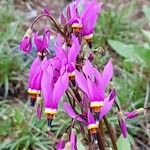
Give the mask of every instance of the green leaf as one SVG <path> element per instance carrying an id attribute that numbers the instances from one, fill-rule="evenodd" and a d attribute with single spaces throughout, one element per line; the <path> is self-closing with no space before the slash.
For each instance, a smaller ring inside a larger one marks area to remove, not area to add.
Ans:
<path id="1" fill-rule="evenodd" d="M 16 116 L 14 116 L 17 123 L 20 124 L 23 122 L 24 118 L 23 114 L 19 111 L 20 110 L 16 108 L 15 110 L 14 108 L 14 115 Z"/>
<path id="2" fill-rule="evenodd" d="M 148 21 L 150 22 L 150 7 L 149 7 L 146 5 L 143 6 L 143 11 Z"/>
<path id="3" fill-rule="evenodd" d="M 117 144 L 118 150 L 131 150 L 131 144 L 128 138 L 123 138 L 123 137 L 121 134 L 118 140 L 117 139 Z"/>
<path id="4" fill-rule="evenodd" d="M 108 40 L 109 45 L 121 56 L 133 62 L 140 63 L 141 62 L 140 58 L 136 55 L 135 50 L 134 50 L 132 45 L 128 45 L 121 42 L 110 40 Z"/>
<path id="5" fill-rule="evenodd" d="M 150 31 L 142 30 L 142 31 L 144 35 L 150 43 Z"/>
<path id="6" fill-rule="evenodd" d="M 145 67 L 149 68 L 150 64 L 150 49 L 145 48 L 141 46 L 135 45 L 133 45 L 134 50 L 137 55 L 139 56 L 141 61 L 142 61 L 142 65 Z"/>
<path id="7" fill-rule="evenodd" d="M 140 66 L 145 68 L 149 67 L 150 63 L 150 49 L 146 48 L 142 46 L 140 46 L 136 44 L 132 45 L 128 45 L 117 41 L 110 40 L 108 41 L 111 47 L 121 56 L 125 58 L 130 61 L 140 65 Z"/>

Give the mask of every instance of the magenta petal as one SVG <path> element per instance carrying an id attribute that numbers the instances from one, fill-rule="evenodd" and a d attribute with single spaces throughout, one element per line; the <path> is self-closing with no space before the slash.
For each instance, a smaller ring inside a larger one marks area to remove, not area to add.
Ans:
<path id="1" fill-rule="evenodd" d="M 95 124 L 96 123 L 94 119 L 93 115 L 90 111 L 89 109 L 88 111 L 88 117 L 87 115 L 88 121 L 88 125 L 93 124 Z"/>
<path id="2" fill-rule="evenodd" d="M 35 88 L 33 89 L 40 90 L 41 90 L 41 82 L 43 73 L 41 69 L 40 72 L 36 75 L 34 83 L 35 84 Z"/>
<path id="3" fill-rule="evenodd" d="M 121 112 L 118 112 L 118 119 L 120 128 L 124 138 L 128 137 L 127 136 L 127 130 L 125 118 L 123 112 L 119 111 Z"/>
<path id="4" fill-rule="evenodd" d="M 112 78 L 113 74 L 113 70 L 112 61 L 110 60 L 106 65 L 104 69 L 102 74 L 102 78 L 104 86 L 105 88 L 107 86 Z"/>
<path id="5" fill-rule="evenodd" d="M 33 62 L 31 65 L 29 75 L 29 87 L 31 83 L 34 76 L 37 74 L 39 66 L 40 66 L 41 62 L 38 56 Z"/>
<path id="6" fill-rule="evenodd" d="M 79 54 L 80 48 L 80 47 L 79 43 L 78 38 L 76 38 L 72 46 L 69 50 L 68 59 L 68 63 L 75 62 L 78 54 Z"/>
<path id="7" fill-rule="evenodd" d="M 75 119 L 81 122 L 84 122 L 82 118 L 77 114 L 74 112 L 70 104 L 65 102 L 63 103 L 63 107 L 65 111 L 68 115 L 74 119 Z"/>
<path id="8" fill-rule="evenodd" d="M 52 99 L 53 87 L 52 86 L 54 85 L 51 84 L 53 76 L 52 74 L 51 74 L 46 71 L 43 72 L 42 80 L 42 84 L 41 85 L 43 94 L 45 107 L 51 107 L 53 103 L 52 104 Z"/>
<path id="9" fill-rule="evenodd" d="M 32 44 L 31 37 L 23 37 L 23 38 L 20 43 L 20 48 L 23 52 L 27 53 L 31 50 L 32 46 Z"/>
<path id="10" fill-rule="evenodd" d="M 91 101 L 97 101 L 100 99 L 96 99 L 96 94 L 97 96 L 96 90 L 97 92 L 95 84 L 88 78 L 87 77 L 87 82 L 89 94 L 89 97 Z"/>
<path id="11" fill-rule="evenodd" d="M 67 72 L 62 75 L 64 76 L 60 76 L 54 86 L 53 97 L 53 104 L 56 109 L 58 106 L 58 104 L 61 98 L 65 92 L 67 90 L 69 81 Z"/>
<path id="12" fill-rule="evenodd" d="M 127 136 L 127 130 L 126 123 L 123 119 L 119 124 L 124 138 L 128 137 Z"/>
<path id="13" fill-rule="evenodd" d="M 61 15 L 61 23 L 65 25 L 67 21 L 66 20 L 65 16 L 62 14 Z"/>
<path id="14" fill-rule="evenodd" d="M 93 66 L 88 59 L 85 63 L 85 65 L 83 67 L 83 71 L 86 76 L 91 77 L 93 76 L 94 67 Z"/>
<path id="15" fill-rule="evenodd" d="M 101 109 L 99 116 L 100 119 L 102 119 L 111 109 L 114 103 L 116 97 L 116 93 L 115 90 L 112 90 L 108 97 L 106 97 L 104 101 L 104 105 Z"/>
<path id="16" fill-rule="evenodd" d="M 87 85 L 87 81 L 84 75 L 82 75 L 84 74 L 76 70 L 75 72 L 76 76 L 75 74 L 75 79 L 79 87 L 79 89 L 80 87 L 82 91 L 84 91 L 88 96 L 89 94 Z"/>
<path id="17" fill-rule="evenodd" d="M 137 117 L 138 115 L 139 114 L 135 111 L 131 111 L 133 112 L 126 112 L 125 115 L 127 118 L 128 119 L 132 119 Z"/>

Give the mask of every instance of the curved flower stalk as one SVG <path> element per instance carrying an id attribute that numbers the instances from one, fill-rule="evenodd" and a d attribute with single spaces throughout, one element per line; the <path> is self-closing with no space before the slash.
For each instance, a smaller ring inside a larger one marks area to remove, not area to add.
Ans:
<path id="1" fill-rule="evenodd" d="M 48 122 L 48 126 L 51 127 L 51 122 L 53 118 L 57 111 L 58 105 L 61 98 L 68 87 L 68 77 L 67 73 L 65 73 L 59 77 L 58 78 L 55 84 L 53 81 L 53 73 L 52 73 L 53 71 L 50 65 L 47 69 L 48 70 L 44 70 L 42 80 L 42 91 L 44 99 L 45 111 L 47 118 Z"/>
<path id="2" fill-rule="evenodd" d="M 113 74 L 112 63 L 110 60 L 104 68 L 104 69 L 102 73 L 100 73 L 93 67 L 91 63 L 87 60 L 84 66 L 83 67 L 83 73 L 76 71 L 76 81 L 83 92 L 84 91 L 86 93 L 90 102 L 90 106 L 93 110 L 94 112 L 99 114 L 101 107 L 103 107 L 104 103 L 105 92 L 106 88 L 108 85 L 111 79 Z"/>

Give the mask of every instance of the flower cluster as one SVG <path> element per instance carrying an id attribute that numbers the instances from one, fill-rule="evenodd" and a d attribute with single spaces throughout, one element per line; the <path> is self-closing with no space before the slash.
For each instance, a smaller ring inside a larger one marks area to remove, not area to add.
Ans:
<path id="1" fill-rule="evenodd" d="M 113 76 L 113 67 L 111 59 L 104 65 L 104 69 L 99 71 L 91 62 L 92 48 L 92 39 L 96 22 L 101 10 L 102 3 L 99 3 L 95 0 L 83 0 L 81 4 L 81 0 L 77 0 L 69 4 L 65 12 L 60 15 L 62 27 L 59 27 L 54 19 L 51 15 L 48 10 L 38 17 L 27 31 L 20 44 L 20 49 L 25 53 L 32 51 L 32 44 L 34 43 L 37 49 L 37 56 L 31 65 L 29 76 L 29 84 L 28 91 L 30 99 L 31 107 L 37 107 L 37 117 L 41 119 L 44 108 L 44 113 L 47 119 L 47 127 L 51 128 L 52 121 L 58 111 L 58 105 L 64 95 L 66 94 L 68 98 L 68 102 L 66 101 L 63 102 L 63 107 L 65 111 L 72 119 L 72 121 L 69 127 L 71 128 L 69 138 L 67 137 L 67 133 L 64 133 L 61 139 L 57 144 L 57 149 L 59 150 L 68 148 L 73 150 L 77 149 L 76 141 L 77 143 L 77 133 L 75 127 L 75 123 L 78 122 L 83 131 L 87 129 L 90 135 L 90 140 L 97 144 L 98 136 L 98 130 L 100 130 L 99 122 L 106 118 L 107 113 L 112 109 L 114 103 L 116 103 L 116 90 L 109 86 Z M 49 50 L 51 31 L 53 30 L 44 29 L 43 36 L 33 30 L 34 25 L 42 16 L 45 16 L 52 21 L 57 31 L 55 34 L 56 37 L 54 49 L 55 50 L 54 55 L 49 55 Z M 125 120 L 133 118 L 139 115 L 145 109 L 140 109 L 130 113 L 124 113 L 119 109 L 118 116 L 121 129 L 124 137 L 127 137 L 127 132 Z M 82 49 L 83 45 L 89 46 L 89 50 L 88 54 Z"/>

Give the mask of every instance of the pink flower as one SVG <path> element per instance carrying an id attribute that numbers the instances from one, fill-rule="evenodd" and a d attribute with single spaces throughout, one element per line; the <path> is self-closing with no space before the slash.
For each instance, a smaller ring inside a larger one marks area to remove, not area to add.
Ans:
<path id="1" fill-rule="evenodd" d="M 89 61 L 86 61 L 85 65 L 83 67 L 83 73 L 76 71 L 76 81 L 79 87 L 82 91 L 86 93 L 89 99 L 91 108 L 96 109 L 93 111 L 98 112 L 99 112 L 101 107 L 104 105 L 105 91 L 105 90 L 109 83 L 112 77 L 113 73 L 112 63 L 110 60 L 107 64 L 104 69 L 102 73 L 99 73 L 96 68 L 95 69 Z"/>
<path id="2" fill-rule="evenodd" d="M 48 122 L 48 126 L 51 126 L 50 122 L 52 121 L 54 115 L 56 114 L 59 102 L 61 98 L 65 92 L 68 87 L 68 76 L 66 72 L 60 76 L 58 78 L 56 82 L 54 84 L 53 79 L 53 71 L 51 66 L 49 65 L 47 69 L 48 70 L 44 70 L 42 80 L 42 90 L 44 99 L 45 111 L 45 112 L 47 116 Z"/>

